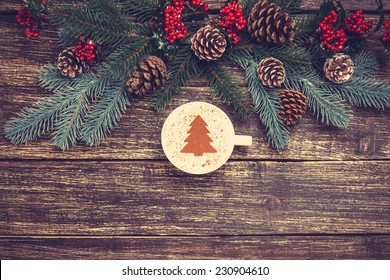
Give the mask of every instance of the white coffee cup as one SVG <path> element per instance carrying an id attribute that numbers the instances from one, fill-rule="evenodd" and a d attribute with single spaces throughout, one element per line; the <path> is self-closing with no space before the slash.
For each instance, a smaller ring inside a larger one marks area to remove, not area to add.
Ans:
<path id="1" fill-rule="evenodd" d="M 179 169 L 190 174 L 205 174 L 214 171 L 222 166 L 230 157 L 233 151 L 235 145 L 244 146 L 248 146 L 252 145 L 252 136 L 235 135 L 233 124 L 227 115 L 219 108 L 211 104 L 204 102 L 190 102 L 176 108 L 167 118 L 163 126 L 161 136 L 162 146 L 165 153 L 170 162 Z"/>

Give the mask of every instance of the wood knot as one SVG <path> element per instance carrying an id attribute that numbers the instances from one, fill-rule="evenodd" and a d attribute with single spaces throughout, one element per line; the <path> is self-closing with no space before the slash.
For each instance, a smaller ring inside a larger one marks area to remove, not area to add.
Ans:
<path id="1" fill-rule="evenodd" d="M 281 201 L 277 197 L 269 196 L 265 196 L 260 202 L 262 207 L 267 211 L 272 211 L 277 209 L 281 207 Z"/>
<path id="2" fill-rule="evenodd" d="M 358 151 L 359 154 L 371 154 L 375 152 L 376 148 L 376 136 L 374 135 L 367 135 L 367 136 L 360 138 L 359 142 Z"/>

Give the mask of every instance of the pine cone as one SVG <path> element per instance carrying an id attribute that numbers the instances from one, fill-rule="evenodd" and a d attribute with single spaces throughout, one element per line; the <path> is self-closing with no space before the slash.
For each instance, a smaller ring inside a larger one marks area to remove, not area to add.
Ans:
<path id="1" fill-rule="evenodd" d="M 259 63 L 258 70 L 258 78 L 264 86 L 271 88 L 278 87 L 280 87 L 283 82 L 284 82 L 285 78 L 285 69 L 282 62 L 279 60 L 275 58 L 270 57 L 265 59 L 264 59 Z"/>
<path id="2" fill-rule="evenodd" d="M 247 25 L 249 34 L 259 42 L 263 42 L 264 41 L 272 43 L 279 43 L 292 42 L 294 38 L 295 34 L 295 28 L 296 24 L 294 20 L 286 13 L 282 13 L 281 8 L 273 3 L 269 4 L 267 0 L 263 0 L 258 2 L 252 9 L 249 15 Z"/>
<path id="3" fill-rule="evenodd" d="M 324 65 L 324 71 L 327 78 L 331 81 L 338 84 L 343 83 L 349 80 L 351 77 L 354 71 L 354 64 L 350 56 L 342 53 L 336 53 L 331 57 L 327 59 Z"/>
<path id="4" fill-rule="evenodd" d="M 161 87 L 165 82 L 167 78 L 167 71 L 166 66 L 163 60 L 158 57 L 154 56 L 150 56 L 145 59 L 141 61 L 135 70 L 131 73 L 130 77 L 126 83 L 129 92 L 136 95 L 140 96 L 144 95 L 151 94 Z"/>
<path id="5" fill-rule="evenodd" d="M 213 60 L 217 60 L 225 51 L 227 43 L 225 36 L 219 29 L 215 28 L 214 29 L 209 25 L 199 29 L 194 35 L 191 40 L 192 44 L 191 48 L 195 53 L 198 58 L 209 61 Z"/>
<path id="6" fill-rule="evenodd" d="M 288 126 L 293 125 L 299 121 L 307 109 L 306 96 L 301 93 L 300 91 L 286 89 L 280 92 L 280 105 L 279 118 L 285 121 Z"/>
<path id="7" fill-rule="evenodd" d="M 75 54 L 72 48 L 68 48 L 60 53 L 58 57 L 57 66 L 58 69 L 61 70 L 61 74 L 64 76 L 69 76 L 67 77 L 73 78 L 77 75 L 86 72 L 89 68 L 88 64 L 84 61 L 79 59 Z"/>

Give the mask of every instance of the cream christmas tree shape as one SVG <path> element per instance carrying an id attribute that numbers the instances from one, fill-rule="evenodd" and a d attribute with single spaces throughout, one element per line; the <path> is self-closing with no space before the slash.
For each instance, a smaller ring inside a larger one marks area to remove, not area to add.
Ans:
<path id="1" fill-rule="evenodd" d="M 167 118 L 162 129 L 161 140 L 164 151 L 169 161 L 179 169 L 185 172 L 193 174 L 203 174 L 211 172 L 222 166 L 229 158 L 235 145 L 251 145 L 252 141 L 251 136 L 239 136 L 235 135 L 233 126 L 229 118 L 224 112 L 214 105 L 204 102 L 192 102 L 183 105 L 175 109 Z"/>
<path id="2" fill-rule="evenodd" d="M 212 139 L 207 135 L 211 132 L 206 128 L 207 124 L 199 114 L 191 123 L 191 129 L 187 132 L 191 134 L 186 138 L 184 142 L 189 142 L 181 151 L 181 153 L 192 153 L 196 156 L 203 156 L 203 153 L 214 153 L 218 152 L 211 146 Z"/>

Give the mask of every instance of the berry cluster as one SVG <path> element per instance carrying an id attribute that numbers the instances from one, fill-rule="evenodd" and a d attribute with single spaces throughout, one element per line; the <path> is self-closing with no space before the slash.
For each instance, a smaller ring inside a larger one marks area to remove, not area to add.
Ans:
<path id="1" fill-rule="evenodd" d="M 382 37 L 381 36 L 381 40 L 384 44 L 385 43 L 390 41 L 390 18 L 386 21 L 385 21 L 383 25 L 386 29 L 386 30 Z"/>
<path id="2" fill-rule="evenodd" d="M 366 21 L 364 17 L 363 12 L 362 10 L 358 10 L 358 11 L 352 14 L 345 20 L 344 24 L 346 31 L 350 33 L 359 35 L 363 35 L 367 34 L 372 27 L 373 25 L 373 21 Z"/>
<path id="3" fill-rule="evenodd" d="M 39 21 L 38 17 L 33 16 L 30 10 L 23 6 L 21 6 L 16 17 L 17 20 L 20 26 L 25 27 L 26 27 L 25 32 L 25 33 L 28 38 L 37 37 L 40 35 L 37 31 L 39 25 Z"/>
<path id="4" fill-rule="evenodd" d="M 75 55 L 82 60 L 87 62 L 90 63 L 94 62 L 96 58 L 96 44 L 91 40 L 80 40 L 74 48 L 73 47 Z"/>
<path id="5" fill-rule="evenodd" d="M 323 49 L 324 48 L 331 51 L 340 51 L 344 49 L 347 40 L 345 31 L 342 29 L 334 30 L 333 26 L 338 23 L 338 13 L 334 10 L 327 16 L 326 16 L 320 24 L 321 37 L 320 38 Z"/>
<path id="6" fill-rule="evenodd" d="M 187 34 L 187 30 L 183 23 L 181 22 L 185 8 L 185 7 L 189 5 L 189 1 L 177 0 L 172 0 L 172 5 L 168 5 L 165 10 L 164 13 L 165 26 L 164 31 L 165 32 L 167 41 L 172 45 L 176 40 L 185 38 Z M 202 7 L 204 11 L 208 11 L 208 4 L 200 0 L 191 0 L 191 5 L 197 7 Z"/>
<path id="7" fill-rule="evenodd" d="M 247 22 L 243 15 L 243 9 L 238 5 L 237 0 L 233 0 L 232 2 L 224 6 L 220 11 L 220 21 L 219 26 L 224 28 L 229 35 L 232 40 L 233 44 L 237 44 L 241 39 L 237 32 L 245 28 Z"/>

